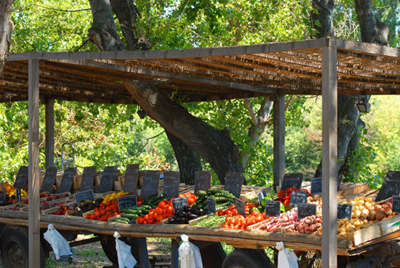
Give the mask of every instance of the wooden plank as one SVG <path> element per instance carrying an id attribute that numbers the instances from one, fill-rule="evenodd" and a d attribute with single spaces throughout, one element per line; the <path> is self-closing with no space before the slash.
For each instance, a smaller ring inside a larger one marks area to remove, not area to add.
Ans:
<path id="1" fill-rule="evenodd" d="M 381 56 L 394 57 L 399 58 L 400 56 L 400 52 L 397 48 L 393 48 L 385 46 L 368 43 L 354 41 L 348 40 L 344 40 L 336 38 L 329 38 L 329 45 L 336 47 L 339 49 L 347 50 L 352 51 L 356 51 L 361 53 L 378 55 Z"/>
<path id="2" fill-rule="evenodd" d="M 45 102 L 46 124 L 46 136 L 45 140 L 46 144 L 45 147 L 46 165 L 45 163 L 46 169 L 55 165 L 54 160 L 54 100 L 49 100 Z"/>
<path id="3" fill-rule="evenodd" d="M 377 223 L 362 229 L 354 232 L 353 237 L 353 239 L 352 239 L 355 246 L 377 238 L 381 237 L 382 235 L 381 227 L 379 223 Z"/>
<path id="4" fill-rule="evenodd" d="M 30 209 L 28 213 L 29 215 L 28 241 L 29 247 L 29 267 L 31 268 L 40 267 L 40 227 L 39 223 L 40 219 L 39 208 L 39 194 L 40 190 L 39 179 L 39 62 L 35 60 L 29 60 L 29 168 L 28 177 L 29 199 Z"/>
<path id="5" fill-rule="evenodd" d="M 284 176 L 285 170 L 285 95 L 279 95 L 275 98 L 274 105 L 274 115 L 273 119 L 274 125 L 274 148 L 273 146 L 274 154 L 274 189 L 277 193 L 277 187 L 282 185 L 282 181 Z"/>
<path id="6" fill-rule="evenodd" d="M 322 120 L 323 125 L 322 132 L 323 141 L 322 160 L 322 194 L 325 198 L 323 204 L 323 220 L 324 224 L 322 228 L 322 267 L 328 267 L 330 268 L 337 267 L 337 178 L 337 52 L 336 48 L 328 47 L 322 49 L 323 63 L 322 82 L 323 116 Z"/>
<path id="7" fill-rule="evenodd" d="M 400 215 L 397 215 L 393 217 L 385 220 L 380 221 L 379 224 L 381 228 L 382 232 L 382 236 L 388 235 L 388 234 L 396 232 L 400 230 L 400 225 L 396 225 L 396 226 L 389 227 L 388 224 L 391 224 L 400 221 Z"/>

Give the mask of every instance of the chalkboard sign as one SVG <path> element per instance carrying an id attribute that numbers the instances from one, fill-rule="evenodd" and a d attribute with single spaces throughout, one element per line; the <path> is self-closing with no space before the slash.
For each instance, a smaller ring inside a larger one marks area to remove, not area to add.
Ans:
<path id="1" fill-rule="evenodd" d="M 246 215 L 244 202 L 240 199 L 239 198 L 235 198 L 234 203 L 234 204 L 236 207 L 237 211 L 239 214 L 243 214 L 244 216 Z"/>
<path id="2" fill-rule="evenodd" d="M 79 205 L 81 201 L 85 201 L 88 200 L 93 201 L 95 200 L 93 190 L 91 189 L 89 190 L 76 193 L 75 194 L 75 200 L 78 205 Z"/>
<path id="3" fill-rule="evenodd" d="M 340 219 L 349 218 L 347 219 L 351 220 L 353 207 L 353 204 L 338 204 L 337 207 L 337 217 L 338 221 Z"/>
<path id="4" fill-rule="evenodd" d="M 50 167 L 46 169 L 46 171 L 41 188 L 40 192 L 47 192 L 52 193 L 56 178 L 58 168 L 56 167 Z"/>
<path id="5" fill-rule="evenodd" d="M 400 196 L 396 195 L 398 196 L 394 195 L 392 198 L 392 211 L 395 213 L 400 213 Z"/>
<path id="6" fill-rule="evenodd" d="M 211 188 L 211 182 L 212 172 L 210 171 L 195 171 L 194 180 L 194 186 L 195 184 L 194 190 L 194 194 L 197 195 L 197 193 L 199 190 L 203 190 L 205 191 Z"/>
<path id="7" fill-rule="evenodd" d="M 292 191 L 290 199 L 290 206 L 295 206 L 296 204 L 305 203 L 306 203 L 307 197 L 307 193 L 302 191 Z"/>
<path id="8" fill-rule="evenodd" d="M 296 189 L 301 189 L 301 187 L 303 179 L 303 173 L 288 173 L 284 175 L 284 176 L 281 188 L 281 190 L 286 190 L 289 188 L 293 187 Z"/>
<path id="9" fill-rule="evenodd" d="M 172 199 L 172 203 L 174 212 L 178 211 L 178 210 L 182 211 L 183 210 L 185 206 L 189 206 L 188 202 L 187 197 L 181 197 L 183 198 L 178 198 Z"/>
<path id="10" fill-rule="evenodd" d="M 6 192 L 4 190 L 0 190 L 0 203 L 2 203 L 6 201 Z"/>
<path id="11" fill-rule="evenodd" d="M 28 166 L 21 166 L 19 170 L 18 174 L 14 183 L 14 187 L 16 188 L 23 189 L 27 187 L 28 185 Z"/>
<path id="12" fill-rule="evenodd" d="M 242 187 L 244 179 L 244 174 L 241 172 L 228 172 L 226 175 L 225 179 L 225 183 L 224 190 L 225 190 L 229 192 L 238 198 L 240 198 L 241 192 Z"/>
<path id="13" fill-rule="evenodd" d="M 280 210 L 281 202 L 279 201 L 266 201 L 265 208 L 265 216 L 272 217 L 279 217 L 280 215 Z"/>
<path id="14" fill-rule="evenodd" d="M 261 202 L 264 198 L 266 196 L 266 192 L 265 189 L 261 191 L 262 192 L 257 193 L 257 197 L 258 197 L 259 204 L 261 204 Z"/>
<path id="15" fill-rule="evenodd" d="M 180 181 L 179 172 L 177 171 L 167 171 L 165 172 L 164 173 L 163 192 L 165 195 L 166 193 L 166 197 L 168 200 L 172 198 L 173 197 L 178 197 L 179 195 L 179 187 Z"/>
<path id="16" fill-rule="evenodd" d="M 298 220 L 299 220 L 305 217 L 309 216 L 316 215 L 317 209 L 317 208 L 316 204 L 299 204 L 297 205 L 298 211 Z"/>
<path id="17" fill-rule="evenodd" d="M 130 192 L 128 193 L 136 194 L 137 190 L 137 186 L 138 180 L 139 169 L 129 168 L 131 169 L 127 169 L 125 174 L 125 178 L 123 190 L 125 192 Z M 137 166 L 139 166 L 138 164 Z"/>
<path id="18" fill-rule="evenodd" d="M 93 188 L 94 180 L 96 173 L 97 168 L 96 166 L 93 166 L 89 167 L 85 167 L 83 172 L 81 182 L 79 192 L 91 190 Z"/>
<path id="19" fill-rule="evenodd" d="M 399 195 L 400 191 L 400 171 L 389 171 L 386 176 L 386 177 L 378 194 L 375 201 L 379 201 L 384 200 L 393 196 L 394 195 Z"/>
<path id="20" fill-rule="evenodd" d="M 127 170 L 134 169 L 135 170 L 139 170 L 139 164 L 128 164 L 127 167 L 126 171 Z"/>
<path id="21" fill-rule="evenodd" d="M 337 191 L 341 190 L 340 189 L 341 183 L 343 179 L 343 175 L 341 173 L 338 177 L 337 182 Z"/>
<path id="22" fill-rule="evenodd" d="M 146 170 L 148 171 L 144 171 L 143 183 L 141 191 L 141 196 L 144 198 L 146 198 L 150 196 L 150 195 L 157 194 L 158 192 L 158 187 L 160 175 L 160 171 L 150 171 Z"/>
<path id="23" fill-rule="evenodd" d="M 130 195 L 118 197 L 118 206 L 119 210 L 123 208 L 133 206 L 137 206 L 137 195 L 135 194 L 131 195 Z"/>
<path id="24" fill-rule="evenodd" d="M 21 194 L 21 189 L 17 188 L 16 191 L 16 198 L 17 202 L 21 202 L 22 201 Z"/>
<path id="25" fill-rule="evenodd" d="M 117 166 L 109 166 L 105 167 L 103 172 L 99 187 L 97 192 L 99 193 L 103 193 L 111 191 L 114 185 L 115 178 L 117 174 L 117 170 L 118 170 Z"/>
<path id="26" fill-rule="evenodd" d="M 309 193 L 314 194 L 318 194 L 322 193 L 322 178 L 313 178 L 311 181 L 311 192 Z"/>
<path id="27" fill-rule="evenodd" d="M 60 185 L 58 189 L 57 193 L 62 193 L 69 192 L 71 189 L 73 182 L 74 177 L 76 173 L 76 168 L 72 167 L 65 169 Z"/>
<path id="28" fill-rule="evenodd" d="M 214 198 L 210 197 L 208 197 L 207 200 L 207 210 L 208 210 L 207 214 L 216 214 L 216 200 Z"/>

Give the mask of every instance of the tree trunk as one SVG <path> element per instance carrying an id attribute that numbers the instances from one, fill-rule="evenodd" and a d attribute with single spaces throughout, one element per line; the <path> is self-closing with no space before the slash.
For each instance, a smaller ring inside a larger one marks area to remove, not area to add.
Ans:
<path id="1" fill-rule="evenodd" d="M 334 0 L 313 0 L 312 5 L 313 9 L 317 10 L 318 14 L 314 12 L 312 14 L 312 19 L 314 27 L 318 32 L 316 35 L 317 38 L 320 38 L 330 36 L 334 36 L 333 21 Z M 320 25 L 316 25 L 318 20 Z"/>
<path id="2" fill-rule="evenodd" d="M 123 81 L 123 83 L 141 107 L 146 111 L 149 116 L 155 120 L 171 134 L 185 142 L 189 146 L 203 157 L 211 166 L 217 175 L 221 184 L 225 184 L 225 174 L 228 172 L 243 172 L 243 168 L 239 160 L 240 159 L 239 148 L 234 144 L 226 130 L 219 130 L 202 121 L 202 120 L 189 114 L 185 109 L 160 92 L 153 84 L 128 80 Z"/>
<path id="3" fill-rule="evenodd" d="M 198 154 L 184 142 L 167 131 L 166 132 L 169 140 L 174 150 L 175 154 L 179 166 L 180 174 L 180 182 L 189 185 L 194 185 L 194 175 L 195 171 L 201 171 L 202 169 L 201 160 L 199 154 Z"/>
<path id="4" fill-rule="evenodd" d="M 14 29 L 14 27 L 13 23 L 10 18 L 11 7 L 14 2 L 14 0 L 1 0 L 0 3 L 0 77 L 2 77 L 3 73 L 3 69 L 6 62 L 9 51 L 10 41 L 11 35 Z"/>

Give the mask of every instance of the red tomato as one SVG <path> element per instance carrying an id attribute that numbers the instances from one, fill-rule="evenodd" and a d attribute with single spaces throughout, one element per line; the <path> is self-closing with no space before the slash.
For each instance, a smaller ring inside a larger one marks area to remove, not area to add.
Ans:
<path id="1" fill-rule="evenodd" d="M 99 217 L 101 215 L 99 210 L 96 211 L 95 209 L 94 215 L 97 217 Z"/>
<path id="2" fill-rule="evenodd" d="M 110 206 L 111 205 L 111 201 L 107 201 L 106 204 L 106 206 Z"/>
<path id="3" fill-rule="evenodd" d="M 143 224 L 144 220 L 145 219 L 141 216 L 140 216 L 136 219 L 136 223 L 141 224 Z"/>
<path id="4" fill-rule="evenodd" d="M 167 209 L 168 214 L 169 213 L 173 213 L 173 207 L 172 206 L 168 206 Z"/>
<path id="5" fill-rule="evenodd" d="M 107 214 L 107 211 L 104 209 L 100 209 L 100 213 L 102 216 Z"/>

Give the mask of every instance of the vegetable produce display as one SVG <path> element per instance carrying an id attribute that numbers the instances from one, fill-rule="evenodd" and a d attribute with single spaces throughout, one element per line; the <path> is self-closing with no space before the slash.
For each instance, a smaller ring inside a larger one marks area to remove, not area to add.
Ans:
<path id="1" fill-rule="evenodd" d="M 195 223 L 192 224 L 192 226 L 209 227 L 219 227 L 219 223 L 220 224 L 226 220 L 227 215 L 221 216 L 211 215 L 207 215 L 207 217 L 200 219 Z"/>
<path id="2" fill-rule="evenodd" d="M 196 202 L 192 205 L 193 207 L 199 209 L 203 209 L 206 213 L 207 211 L 207 198 L 210 197 L 215 199 L 216 201 L 216 211 L 227 208 L 233 204 L 235 197 L 234 195 L 225 190 L 221 189 L 212 188 L 206 191 L 198 191 L 198 197 Z M 190 203 L 189 201 L 189 205 L 191 205 Z"/>
<path id="3" fill-rule="evenodd" d="M 278 193 L 278 197 L 277 201 L 279 201 L 285 206 L 289 206 L 290 202 L 290 198 L 293 191 L 302 191 L 304 190 L 299 189 L 294 189 L 296 188 L 292 187 L 285 190 L 283 190 Z M 309 196 L 309 192 L 306 190 L 305 189 L 304 192 L 307 192 L 307 196 Z"/>
<path id="4" fill-rule="evenodd" d="M 257 230 L 271 232 L 277 232 L 281 231 L 281 228 L 293 224 L 297 221 L 297 207 L 296 207 L 291 210 L 282 214 L 278 217 L 274 217 L 265 223 L 262 224 L 256 228 Z"/>
<path id="5" fill-rule="evenodd" d="M 170 224 L 188 224 L 190 220 L 192 220 L 204 215 L 204 214 L 203 210 L 193 207 L 186 206 L 182 209 L 184 210 L 179 210 L 175 211 L 171 218 L 168 219 L 167 223 Z"/>
<path id="6" fill-rule="evenodd" d="M 289 227 L 285 229 L 285 232 L 296 232 L 304 234 L 317 234 L 317 231 L 321 229 L 322 227 L 322 216 L 320 215 L 315 215 L 311 216 L 308 216 L 299 220 L 298 222 L 295 222 L 293 226 L 289 226 Z"/>
<path id="7" fill-rule="evenodd" d="M 230 215 L 225 218 L 225 223 L 223 227 L 224 228 L 239 230 L 246 230 L 248 226 L 255 224 L 264 220 L 265 219 L 269 218 L 264 215 L 266 214 L 262 214 L 257 210 L 253 210 L 250 214 L 246 214 L 246 216 L 245 216 L 241 214 L 234 215 Z"/>

